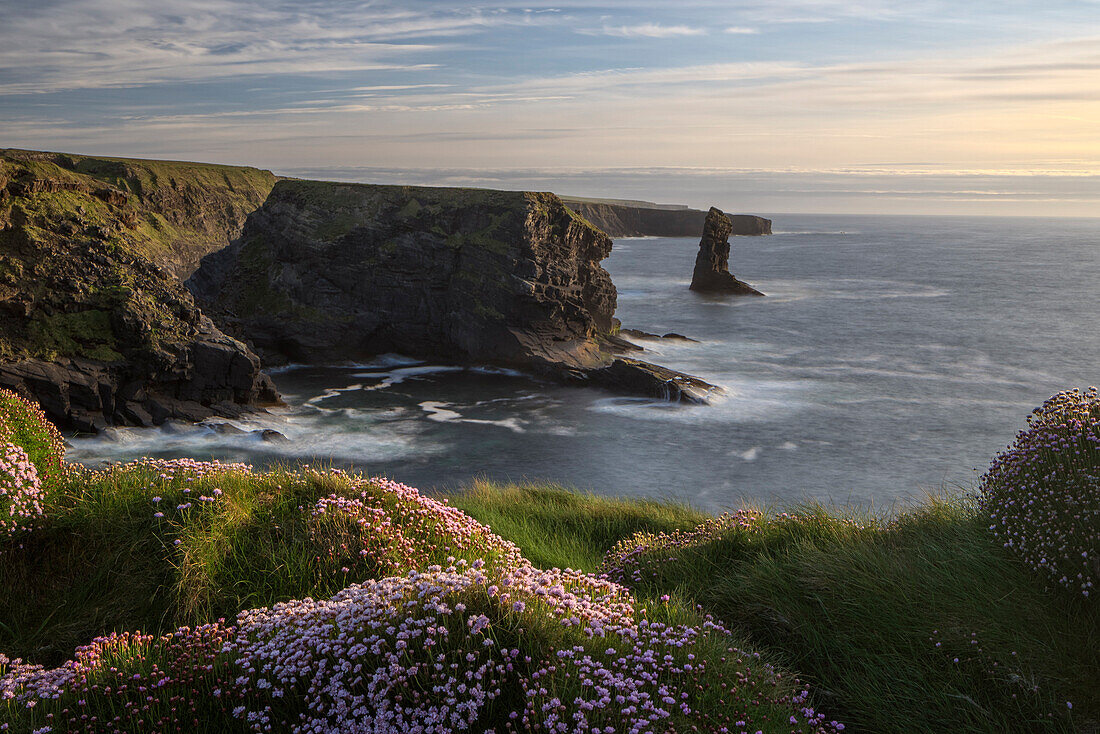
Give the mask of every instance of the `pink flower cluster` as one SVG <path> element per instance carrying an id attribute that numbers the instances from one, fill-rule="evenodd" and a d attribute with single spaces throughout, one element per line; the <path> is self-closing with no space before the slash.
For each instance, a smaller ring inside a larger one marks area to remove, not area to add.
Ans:
<path id="1" fill-rule="evenodd" d="M 996 457 L 980 481 L 979 496 L 981 506 L 989 515 L 992 534 L 1031 567 L 1055 583 L 1088 598 L 1100 576 L 1100 395 L 1094 386 L 1084 391 L 1072 390 L 1054 395 L 1028 417 L 1028 427 L 1017 435 L 1014 444 Z"/>
<path id="2" fill-rule="evenodd" d="M 666 563 L 676 561 L 678 552 L 707 544 L 729 530 L 753 530 L 759 526 L 764 517 L 761 512 L 749 509 L 743 509 L 706 520 L 690 530 L 680 530 L 669 533 L 640 532 L 617 543 L 605 556 L 600 570 L 614 581 L 624 584 L 637 584 L 657 576 L 657 568 Z"/>
<path id="3" fill-rule="evenodd" d="M 360 479 L 336 470 L 330 473 L 347 480 L 355 494 L 350 497 L 333 493 L 317 501 L 311 508 L 311 536 L 328 558 L 318 556 L 317 561 L 339 560 L 344 574 L 357 570 L 373 573 L 390 573 L 427 566 L 433 557 L 440 560 L 449 555 L 477 553 L 503 567 L 512 568 L 524 562 L 520 549 L 444 501 L 426 497 L 407 485 L 380 478 Z M 304 476 L 319 479 L 325 475 L 306 469 Z"/>
<path id="4" fill-rule="evenodd" d="M 44 494 L 37 469 L 21 446 L 5 442 L 0 445 L 0 538 L 12 536 L 21 531 L 26 530 L 33 521 L 43 515 L 43 506 Z"/>
<path id="5" fill-rule="evenodd" d="M 47 669 L 0 657 L 0 714 L 16 712 L 21 722 L 36 731 L 190 731 L 201 724 L 208 729 L 323 733 L 353 731 L 387 732 L 520 731 L 587 732 L 752 731 L 779 726 L 792 733 L 831 729 L 775 671 L 733 646 L 731 634 L 708 617 L 694 625 L 672 624 L 659 619 L 670 610 L 662 604 L 652 617 L 640 608 L 628 589 L 605 578 L 572 570 L 536 570 L 517 548 L 455 508 L 395 482 L 303 469 L 299 476 L 340 489 L 301 508 L 308 523 L 334 523 L 341 532 L 320 528 L 341 552 L 363 556 L 380 566 L 417 570 L 349 586 L 326 600 L 302 599 L 242 612 L 233 626 L 214 624 L 157 637 L 142 634 L 100 637 L 59 668 Z M 164 479 L 226 469 L 224 465 L 145 462 Z M 426 565 L 450 550 L 444 564 Z"/>
<path id="6" fill-rule="evenodd" d="M 66 448 L 64 440 L 56 426 L 48 419 L 38 404 L 25 399 L 8 390 L 0 388 L 0 441 L 17 443 L 26 451 L 35 465 L 43 482 L 60 475 L 66 470 L 63 460 Z"/>
<path id="7" fill-rule="evenodd" d="M 252 469 L 251 465 L 214 460 L 202 461 L 187 458 L 173 459 L 156 459 L 146 457 L 130 462 L 113 466 L 110 471 L 117 472 L 154 472 L 158 479 L 169 482 L 179 479 L 189 479 L 194 480 L 204 477 L 229 472 L 251 473 Z"/>
<path id="8" fill-rule="evenodd" d="M 31 725 L 44 724 L 32 731 L 44 734 L 55 732 L 101 732 L 115 734 L 134 731 L 134 727 L 159 732 L 187 732 L 199 727 L 200 717 L 209 716 L 209 696 L 226 677 L 226 664 L 220 652 L 228 640 L 231 629 L 215 623 L 193 629 L 185 627 L 165 636 L 124 633 L 99 637 L 76 651 L 75 658 L 52 670 L 0 656 L 0 707 L 14 704 L 31 713 Z M 0 724 L 0 731 L 8 731 L 8 724 Z"/>

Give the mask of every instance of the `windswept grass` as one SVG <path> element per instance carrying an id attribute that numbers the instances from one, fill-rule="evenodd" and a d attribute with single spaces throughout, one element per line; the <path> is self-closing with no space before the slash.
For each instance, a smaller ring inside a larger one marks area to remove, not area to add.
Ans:
<path id="1" fill-rule="evenodd" d="M 55 664 L 97 635 L 134 630 L 157 634 L 182 626 L 233 618 L 241 610 L 304 597 L 327 597 L 356 582 L 444 562 L 450 557 L 497 563 L 518 552 L 493 542 L 491 533 L 428 498 L 402 496 L 389 487 L 336 471 L 289 470 L 253 473 L 244 466 L 151 462 L 99 472 L 73 472 L 50 499 L 43 527 L 0 543 L 0 588 L 20 590 L 15 594 L 0 594 L 0 652 L 44 664 Z M 318 505 L 333 496 L 353 504 L 345 511 L 318 512 Z M 393 521 L 387 526 L 373 519 L 384 515 Z"/>
<path id="2" fill-rule="evenodd" d="M 986 520 L 965 500 L 930 498 L 918 508 L 887 520 L 805 505 L 777 515 L 758 514 L 750 522 L 719 524 L 713 531 L 693 537 L 637 538 L 615 550 L 604 569 L 643 595 L 667 594 L 700 604 L 761 648 L 770 651 L 811 683 L 819 709 L 862 730 L 875 732 L 952 731 L 979 732 L 1095 731 L 1100 712 L 1100 610 L 1086 602 L 1051 593 L 1040 580 L 989 537 Z M 644 552 L 630 554 L 640 541 Z"/>
<path id="3" fill-rule="evenodd" d="M 256 473 L 238 464 L 144 460 L 97 473 L 62 465 L 36 513 L 0 541 L 0 588 L 16 592 L 0 594 L 0 722 L 15 731 L 169 731 L 348 730 L 368 724 L 385 729 L 535 731 L 832 731 L 901 732 L 1100 732 L 1100 610 L 1094 598 L 1070 592 L 990 532 L 989 498 L 930 497 L 915 508 L 882 517 L 808 502 L 781 512 L 750 508 L 714 517 L 671 503 L 604 498 L 551 485 L 478 483 L 441 499 L 390 481 L 307 467 Z M 1094 477 L 1094 454 L 1077 450 L 1067 467 Z M 61 460 L 47 439 L 38 454 L 43 467 Z M 1095 527 L 1080 513 L 1085 531 L 1063 534 L 1087 542 Z M 48 434 L 24 428 L 10 433 L 35 442 Z M 1077 492 L 1076 474 L 1061 476 Z"/>
<path id="4" fill-rule="evenodd" d="M 525 556 L 542 569 L 556 567 L 592 571 L 599 567 L 606 552 L 619 541 L 639 532 L 668 532 L 692 527 L 706 519 L 706 515 L 685 505 L 651 500 L 611 498 L 569 490 L 559 485 L 534 483 L 504 484 L 476 479 L 466 489 L 448 496 L 450 503 L 493 529 L 497 533 L 522 548 Z"/>
<path id="5" fill-rule="evenodd" d="M 331 470 L 299 469 L 254 473 L 246 466 L 199 462 L 145 460 L 99 472 L 69 470 L 50 499 L 44 522 L 19 543 L 0 539 L 0 587 L 20 590 L 0 598 L 0 717 L 17 732 L 248 731 L 458 731 L 709 731 L 745 727 L 777 734 L 830 731 L 832 727 L 810 708 L 797 678 L 775 668 L 698 610 L 669 600 L 640 601 L 623 587 L 583 571 L 538 570 L 512 544 L 454 507 L 402 485 Z M 591 521 L 571 528 L 577 558 L 595 559 L 598 550 L 634 529 L 685 525 L 692 513 L 681 508 L 602 502 L 596 498 L 528 487 L 512 489 L 548 512 L 533 527 L 551 528 L 564 506 L 592 506 Z"/>

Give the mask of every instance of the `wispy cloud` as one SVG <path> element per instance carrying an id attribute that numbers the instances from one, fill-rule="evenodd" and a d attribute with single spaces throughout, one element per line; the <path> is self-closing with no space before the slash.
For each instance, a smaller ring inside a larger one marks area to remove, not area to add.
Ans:
<path id="1" fill-rule="evenodd" d="M 598 29 L 578 29 L 578 32 L 587 35 L 599 35 L 624 38 L 647 38 L 654 39 L 704 35 L 708 32 L 704 28 L 681 25 L 663 25 L 651 22 L 632 25 L 609 26 L 605 25 Z"/>
<path id="2" fill-rule="evenodd" d="M 783 171 L 792 176 L 884 177 L 848 189 L 916 200 L 940 189 L 886 181 L 889 176 L 953 176 L 955 171 L 1089 177 L 1099 171 L 1100 69 L 1100 3 L 1048 0 L 1041 18 L 1014 2 L 927 0 L 688 0 L 566 0 L 544 4 L 512 0 L 477 6 L 445 0 L 180 0 L 157 4 L 141 0 L 0 0 L 0 144 L 79 151 L 253 163 L 282 169 L 362 163 L 399 170 L 444 167 L 458 171 L 569 168 L 604 172 L 602 180 L 627 182 L 608 170 L 664 171 L 684 187 L 689 176 L 714 183 L 744 175 L 763 186 L 797 187 L 747 170 Z M 960 196 L 995 199 L 1001 189 L 977 182 L 950 189 Z M 1006 195 L 1026 196 L 1030 190 L 1007 186 Z M 903 155 L 921 163 L 889 164 Z"/>
<path id="3" fill-rule="evenodd" d="M 0 94 L 130 86 L 176 81 L 192 81 L 248 75 L 315 74 L 349 71 L 413 70 L 435 67 L 424 62 L 423 57 L 454 36 L 474 34 L 505 25 L 528 25 L 541 21 L 522 11 L 442 8 L 364 3 L 326 3 L 262 2 L 258 0 L 176 0 L 171 3 L 148 3 L 137 0 L 46 0 L 32 5 L 6 0 L 0 2 L 4 23 L 0 35 Z"/>

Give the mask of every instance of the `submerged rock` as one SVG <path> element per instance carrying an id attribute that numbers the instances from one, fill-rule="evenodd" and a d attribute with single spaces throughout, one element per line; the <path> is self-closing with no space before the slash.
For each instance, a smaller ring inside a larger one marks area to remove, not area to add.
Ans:
<path id="1" fill-rule="evenodd" d="M 691 290 L 762 296 L 764 294 L 747 284 L 739 280 L 729 272 L 728 265 L 730 249 L 729 238 L 732 228 L 732 224 L 728 216 L 719 209 L 712 207 L 707 214 L 692 279 Z"/>
<path id="2" fill-rule="evenodd" d="M 698 378 L 646 362 L 619 357 L 607 365 L 587 372 L 583 378 L 590 383 L 619 392 L 653 395 L 670 401 L 703 404 L 709 403 L 712 397 L 725 391 Z"/>
<path id="3" fill-rule="evenodd" d="M 626 348 L 611 337 L 617 292 L 600 262 L 611 252 L 611 238 L 568 210 L 555 195 L 547 193 L 373 185 L 287 180 L 277 183 L 266 203 L 249 218 L 239 242 L 206 258 L 187 284 L 199 301 L 238 336 L 249 341 L 268 363 L 357 361 L 388 352 L 455 363 L 501 364 L 568 379 L 613 365 L 615 352 Z M 658 394 L 665 390 L 665 376 L 639 374 L 621 383 L 635 393 Z M 591 381 L 613 384 L 596 376 Z"/>

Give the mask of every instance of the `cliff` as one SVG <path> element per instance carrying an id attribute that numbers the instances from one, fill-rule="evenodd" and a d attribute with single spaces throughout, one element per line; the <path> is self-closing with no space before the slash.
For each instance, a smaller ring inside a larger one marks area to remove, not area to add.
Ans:
<path id="1" fill-rule="evenodd" d="M 617 292 L 599 263 L 611 252 L 611 238 L 570 212 L 554 194 L 544 193 L 352 184 L 288 180 L 277 182 L 265 204 L 249 218 L 239 242 L 206 258 L 187 284 L 201 304 L 239 336 L 248 339 L 268 362 L 318 363 L 359 359 L 385 351 L 454 362 L 512 365 L 572 381 L 593 382 L 632 392 L 702 400 L 711 387 L 691 377 L 614 356 L 613 318 Z"/>
<path id="2" fill-rule="evenodd" d="M 277 179 L 272 172 L 252 168 L 196 163 L 95 157 L 46 152 L 0 149 L 0 189 L 10 199 L 30 200 L 43 218 L 51 219 L 68 234 L 95 229 L 102 239 L 147 259 L 182 280 L 188 278 L 204 255 L 225 247 L 238 236 L 248 215 L 263 203 Z"/>
<path id="3" fill-rule="evenodd" d="M 259 359 L 241 343 L 223 334 L 203 315 L 173 273 L 187 273 L 201 254 L 223 246 L 245 215 L 265 194 L 271 173 L 217 166 L 114 160 L 21 151 L 0 151 L 0 385 L 39 401 L 51 419 L 66 429 L 93 430 L 112 424 L 153 424 L 174 417 L 196 420 L 218 413 L 236 415 L 242 408 L 278 399 L 268 379 L 259 372 Z"/>
<path id="4" fill-rule="evenodd" d="M 699 210 L 673 206 L 651 204 L 647 202 L 633 202 L 562 197 L 563 202 L 580 216 L 612 237 L 656 236 L 663 237 L 695 237 L 703 227 L 708 213 Z M 731 235 L 771 235 L 771 220 L 752 215 L 728 215 L 731 221 Z"/>
<path id="5" fill-rule="evenodd" d="M 763 296 L 764 294 L 747 284 L 737 279 L 728 269 L 730 249 L 729 238 L 732 228 L 730 217 L 717 208 L 712 207 L 706 216 L 690 289 L 694 291 L 702 291 L 734 294 Z"/>

